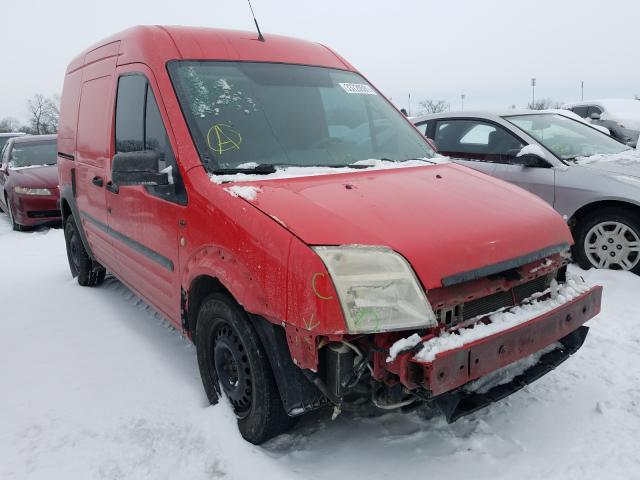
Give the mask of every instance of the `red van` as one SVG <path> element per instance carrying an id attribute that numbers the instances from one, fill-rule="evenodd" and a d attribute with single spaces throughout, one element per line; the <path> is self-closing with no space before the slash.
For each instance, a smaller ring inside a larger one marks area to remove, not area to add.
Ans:
<path id="1" fill-rule="evenodd" d="M 235 410 L 242 436 L 256 444 L 288 429 L 298 415 L 327 406 L 338 412 L 371 404 L 386 410 L 427 403 L 440 406 L 450 421 L 509 394 L 555 367 L 581 346 L 588 329 L 582 325 L 600 311 L 601 287 L 590 287 L 565 272 L 572 237 L 563 219 L 541 200 L 521 189 L 439 158 L 412 124 L 347 61 L 323 45 L 268 34 L 263 42 L 252 33 L 196 28 L 150 26 L 133 28 L 106 39 L 75 58 L 67 69 L 62 98 L 58 144 L 61 203 L 71 273 L 85 286 L 99 285 L 108 270 L 194 340 L 205 392 L 212 404 L 224 393 Z M 480 388 L 477 381 L 504 367 L 515 369 L 526 356 L 529 367 L 512 374 L 509 382 Z"/>

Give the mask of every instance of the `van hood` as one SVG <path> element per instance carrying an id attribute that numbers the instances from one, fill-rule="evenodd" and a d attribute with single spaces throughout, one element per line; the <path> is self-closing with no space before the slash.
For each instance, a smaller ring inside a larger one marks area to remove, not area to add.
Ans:
<path id="1" fill-rule="evenodd" d="M 11 169 L 10 178 L 12 178 L 16 185 L 31 188 L 48 188 L 52 189 L 58 187 L 58 170 L 56 165 L 50 166 L 42 166 L 26 167 Z"/>
<path id="2" fill-rule="evenodd" d="M 442 279 L 525 256 L 549 247 L 572 243 L 570 232 L 560 215 L 539 198 L 517 187 L 459 165 L 446 163 L 431 166 L 402 168 L 387 170 L 364 170 L 351 173 L 250 182 L 258 194 L 243 197 L 260 210 L 271 217 L 309 245 L 367 245 L 386 246 L 403 255 L 410 262 L 426 289 L 442 286 Z"/>

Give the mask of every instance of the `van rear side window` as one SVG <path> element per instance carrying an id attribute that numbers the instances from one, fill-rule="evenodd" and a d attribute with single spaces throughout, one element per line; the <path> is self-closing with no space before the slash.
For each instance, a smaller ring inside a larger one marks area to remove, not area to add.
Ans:
<path id="1" fill-rule="evenodd" d="M 171 166 L 171 175 L 174 181 L 174 185 L 151 187 L 147 187 L 148 192 L 167 200 L 182 204 L 186 204 L 186 192 L 182 183 L 178 168 L 154 94 L 145 76 L 141 74 L 132 74 L 119 77 L 116 106 L 115 141 L 116 153 L 151 150 L 160 153 L 159 171 Z"/>

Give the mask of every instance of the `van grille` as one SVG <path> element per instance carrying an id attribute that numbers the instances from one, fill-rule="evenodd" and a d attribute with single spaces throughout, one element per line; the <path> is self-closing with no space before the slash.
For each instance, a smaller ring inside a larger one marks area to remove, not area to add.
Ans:
<path id="1" fill-rule="evenodd" d="M 484 297 L 471 300 L 451 308 L 438 310 L 437 314 L 440 322 L 448 327 L 452 327 L 461 322 L 485 315 L 500 309 L 520 304 L 524 300 L 536 293 L 541 292 L 547 289 L 550 283 L 552 277 L 547 275 L 519 285 L 508 291 L 497 292 Z"/>

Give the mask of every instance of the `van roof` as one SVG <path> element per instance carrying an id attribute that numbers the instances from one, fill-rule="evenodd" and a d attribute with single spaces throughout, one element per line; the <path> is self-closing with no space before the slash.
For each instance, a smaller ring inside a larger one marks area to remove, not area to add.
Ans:
<path id="1" fill-rule="evenodd" d="M 113 35 L 99 42 L 82 53 L 72 60 L 67 69 L 67 74 L 83 66 L 107 57 L 117 55 L 119 65 L 129 63 L 141 62 L 153 67 L 163 65 L 168 61 L 181 59 L 202 60 L 250 61 L 301 64 L 349 70 L 356 70 L 346 60 L 322 44 L 277 35 L 265 34 L 265 42 L 259 41 L 255 32 L 195 27 L 167 26 L 136 26 Z"/>

